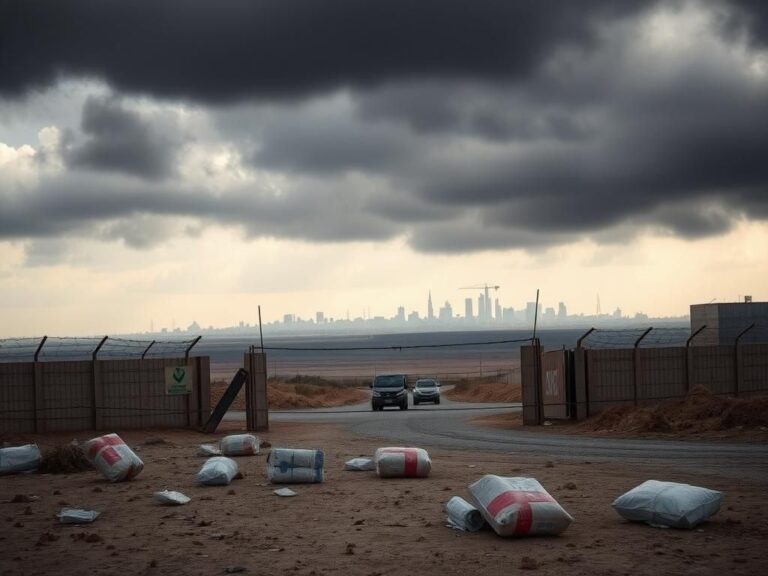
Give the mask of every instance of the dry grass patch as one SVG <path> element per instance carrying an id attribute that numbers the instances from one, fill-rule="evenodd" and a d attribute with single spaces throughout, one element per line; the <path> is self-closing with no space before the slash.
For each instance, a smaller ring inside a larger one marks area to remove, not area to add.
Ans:
<path id="1" fill-rule="evenodd" d="M 491 403 L 502 402 L 521 402 L 521 387 L 519 382 L 510 381 L 509 376 L 494 376 L 474 378 L 463 378 L 454 383 L 454 388 L 445 392 L 447 398 L 454 401 Z"/>

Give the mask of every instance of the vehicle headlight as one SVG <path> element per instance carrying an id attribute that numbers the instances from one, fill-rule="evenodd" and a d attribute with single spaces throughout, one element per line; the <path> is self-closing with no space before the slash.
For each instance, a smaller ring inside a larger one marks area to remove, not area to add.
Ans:
<path id="1" fill-rule="evenodd" d="M 372 395 L 375 397 L 380 397 L 381 395 L 381 393 L 375 390 L 373 390 Z"/>

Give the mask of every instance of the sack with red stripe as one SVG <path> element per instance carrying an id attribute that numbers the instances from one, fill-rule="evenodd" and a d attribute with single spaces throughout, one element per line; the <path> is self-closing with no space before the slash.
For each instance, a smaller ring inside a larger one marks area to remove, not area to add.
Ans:
<path id="1" fill-rule="evenodd" d="M 431 470 L 431 462 L 428 454 L 426 450 L 420 448 L 404 447 L 383 447 L 376 450 L 374 458 L 378 476 L 383 478 L 388 477 L 427 477 Z"/>
<path id="2" fill-rule="evenodd" d="M 118 482 L 134 478 L 141 472 L 144 466 L 142 461 L 124 442 L 117 434 L 108 434 L 85 442 L 83 450 L 90 462 L 111 482 Z"/>
<path id="3" fill-rule="evenodd" d="M 230 435 L 223 438 L 220 442 L 220 449 L 222 454 L 226 456 L 237 456 L 254 455 L 259 453 L 259 440 L 256 436 L 249 434 L 240 434 L 238 435 Z"/>
<path id="4" fill-rule="evenodd" d="M 487 475 L 470 485 L 469 489 L 478 507 L 486 520 L 499 536 L 556 535 L 567 529 L 573 519 L 541 485 L 536 479 L 521 477 L 501 477 L 493 475 Z"/>

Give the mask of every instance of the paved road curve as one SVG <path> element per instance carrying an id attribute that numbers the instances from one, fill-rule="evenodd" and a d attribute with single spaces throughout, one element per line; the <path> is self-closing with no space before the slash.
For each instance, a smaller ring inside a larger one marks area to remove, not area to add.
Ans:
<path id="1" fill-rule="evenodd" d="M 428 405 L 412 406 L 406 411 L 388 409 L 383 412 L 371 412 L 369 402 L 352 406 L 328 409 L 270 411 L 270 420 L 278 422 L 327 422 L 336 423 L 357 434 L 389 440 L 393 443 L 473 450 L 488 450 L 509 453 L 522 453 L 580 460 L 623 460 L 671 465 L 682 468 L 746 477 L 756 480 L 768 481 L 768 446 L 759 444 L 692 441 L 609 439 L 486 428 L 471 424 L 470 420 L 478 416 L 520 410 L 520 404 L 484 404 L 452 402 L 444 398 L 439 406 Z M 244 413 L 230 412 L 227 419 L 244 419 Z"/>

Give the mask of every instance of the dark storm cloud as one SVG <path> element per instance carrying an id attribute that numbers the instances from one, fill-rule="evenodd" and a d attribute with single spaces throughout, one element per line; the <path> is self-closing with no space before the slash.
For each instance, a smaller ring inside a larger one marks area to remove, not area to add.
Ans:
<path id="1" fill-rule="evenodd" d="M 0 15 L 0 92 L 16 95 L 32 88 L 50 85 L 63 77 L 85 77 L 102 79 L 118 90 L 164 97 L 223 102 L 248 97 L 304 96 L 309 93 L 344 87 L 359 87 L 410 78 L 457 78 L 508 79 L 524 77 L 557 46 L 590 43 L 596 22 L 620 17 L 649 3 L 637 0 L 618 3 L 591 0 L 564 2 L 553 0 L 486 0 L 481 2 L 461 0 L 375 0 L 328 0 L 320 3 L 303 0 L 233 0 L 222 4 L 205 0 L 57 0 L 43 1 L 13 0 L 3 3 Z"/>
<path id="2" fill-rule="evenodd" d="M 171 126 L 151 122 L 136 112 L 125 108 L 120 101 L 113 97 L 89 97 L 83 107 L 81 129 L 86 138 L 83 143 L 66 146 L 63 150 L 65 159 L 71 166 L 118 172 L 154 179 L 170 176 L 174 170 L 177 152 L 181 143 L 179 137 L 171 132 Z"/>
<path id="3" fill-rule="evenodd" d="M 750 1 L 702 2 L 458 2 L 293 2 L 121 2 L 5 3 L 0 20 L 0 92 L 17 95 L 64 77 L 94 77 L 109 82 L 115 96 L 86 100 L 79 136 L 61 150 L 69 169 L 55 180 L 45 175 L 39 186 L 25 193 L 0 188 L 0 238 L 80 235 L 120 240 L 136 248 L 151 246 L 184 229 L 162 224 L 177 217 L 194 220 L 189 226 L 238 225 L 247 235 L 322 241 L 381 240 L 403 235 L 415 249 L 430 252 L 455 252 L 514 247 L 532 249 L 582 238 L 630 238 L 646 229 L 691 239 L 724 233 L 741 220 L 768 220 L 768 83 L 757 54 L 766 41 L 764 4 Z M 181 98 L 203 103 L 194 109 L 210 123 L 191 162 L 207 162 L 221 147 L 229 151 L 235 177 L 218 182 L 212 169 L 210 187 L 194 180 L 194 166 L 177 167 L 183 139 L 178 128 L 139 111 L 127 93 L 140 93 L 158 109 L 166 104 L 158 98 Z M 656 9 L 666 18 L 647 24 Z M 37 158 L 44 165 L 50 152 L 40 151 Z M 279 194 L 267 184 L 279 181 Z"/>

